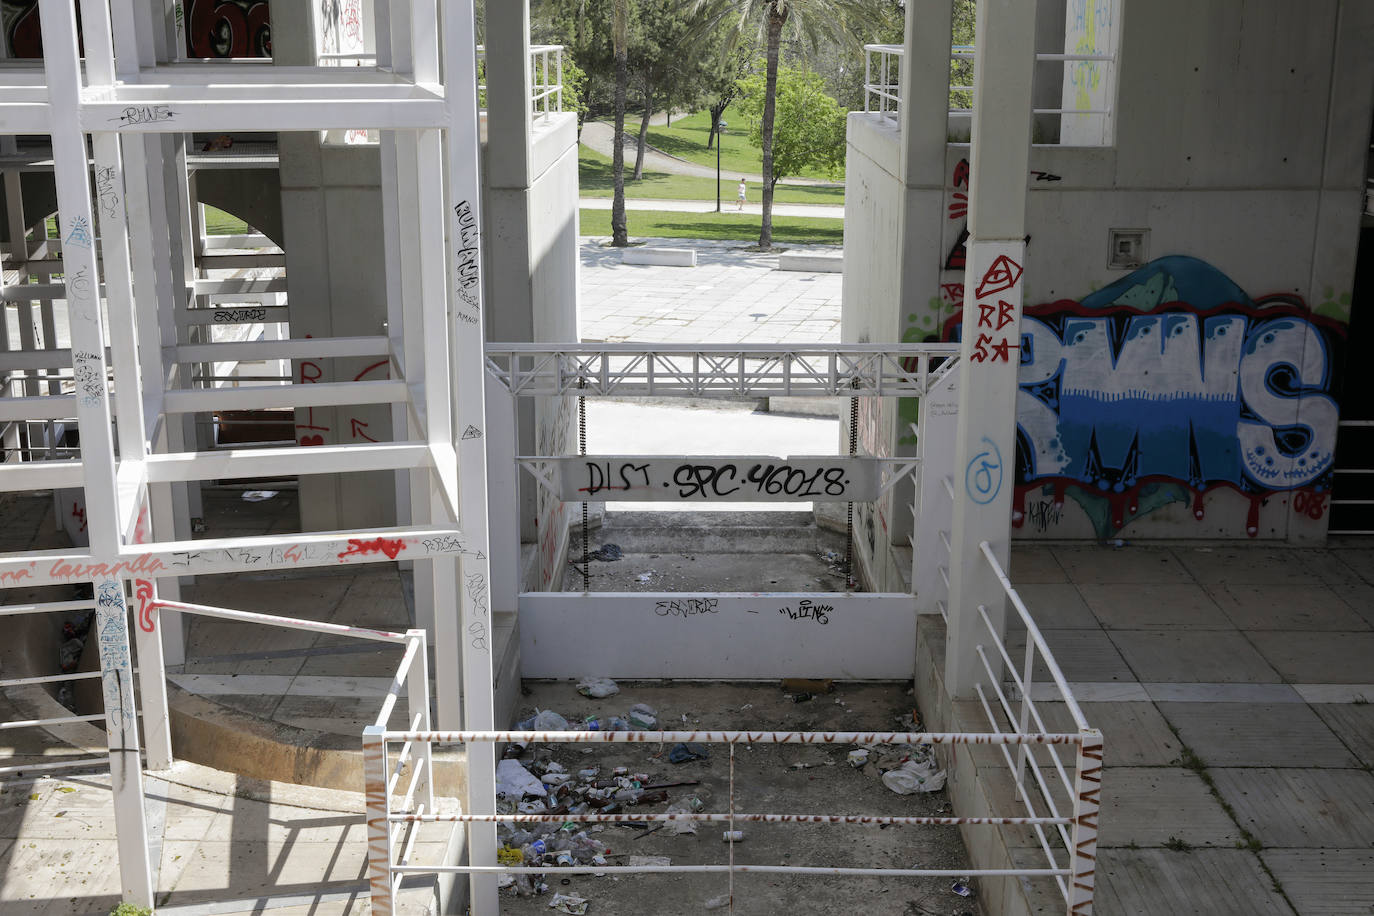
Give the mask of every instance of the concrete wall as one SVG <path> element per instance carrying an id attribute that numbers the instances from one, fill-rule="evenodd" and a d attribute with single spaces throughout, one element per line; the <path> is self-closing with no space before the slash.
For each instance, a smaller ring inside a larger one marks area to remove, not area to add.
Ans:
<path id="1" fill-rule="evenodd" d="M 1031 153 L 1020 408 L 1017 526 L 1024 537 L 1253 537 L 1310 540 L 1324 536 L 1336 418 L 1334 401 L 1354 271 L 1374 86 L 1374 6 L 1338 0 L 1296 6 L 1275 0 L 1197 3 L 1131 4 L 1122 26 L 1114 148 L 1035 147 Z M 923 257 L 904 258 L 901 326 L 904 339 L 953 339 L 963 301 L 962 241 L 968 180 L 967 146 L 951 145 L 944 152 L 945 187 L 940 207 L 940 243 Z M 1147 229 L 1147 264 L 1137 269 L 1108 267 L 1109 229 Z M 867 218 L 847 225 L 846 245 L 858 251 L 898 229 Z M 874 304 L 846 285 L 845 313 L 867 316 Z M 901 403 L 895 423 L 898 448 L 911 443 L 903 431 L 915 404 Z M 851 144 L 850 161 L 863 170 L 883 156 Z M 1146 344 L 1150 333 L 1169 335 L 1161 344 Z"/>
<path id="2" fill-rule="evenodd" d="M 895 119 L 856 111 L 849 114 L 847 126 L 846 207 L 841 338 L 844 343 L 879 343 L 897 340 L 902 261 L 897 228 L 904 203 L 903 187 L 899 174 L 899 135 Z M 854 511 L 856 563 L 859 577 L 866 587 L 878 591 L 902 590 L 891 555 L 895 519 L 891 493 L 878 503 L 855 503 Z M 896 398 L 864 398 L 858 400 L 858 452 L 885 458 L 894 455 Z M 849 447 L 849 404 L 844 404 L 841 411 L 840 451 L 846 454 Z"/>
<path id="3" fill-rule="evenodd" d="M 578 188 L 576 115 L 568 113 L 535 118 L 531 126 L 528 179 L 518 174 L 506 180 L 493 169 L 485 169 L 484 228 L 488 242 L 483 248 L 488 340 L 502 342 L 531 341 L 567 342 L 579 339 L 577 324 L 578 278 Z M 519 541 L 533 546 L 540 560 L 519 583 L 520 590 L 558 588 L 571 511 L 537 487 L 528 475 L 497 464 L 509 465 L 510 453 L 489 452 L 491 485 L 503 487 L 504 498 L 491 495 L 493 518 L 507 506 L 518 505 Z M 519 398 L 515 407 L 519 417 L 517 454 L 556 454 L 576 448 L 573 399 Z"/>

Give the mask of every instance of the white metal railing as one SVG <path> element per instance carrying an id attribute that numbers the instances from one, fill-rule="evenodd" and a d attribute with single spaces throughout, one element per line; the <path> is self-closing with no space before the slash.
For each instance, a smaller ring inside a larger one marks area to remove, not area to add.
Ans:
<path id="1" fill-rule="evenodd" d="M 864 111 L 875 112 L 895 118 L 899 116 L 901 99 L 900 81 L 904 49 L 901 45 L 869 44 L 864 46 L 865 71 L 864 90 Z"/>
<path id="2" fill-rule="evenodd" d="M 1056 62 L 1066 65 L 1066 81 L 1079 80 L 1090 81 L 1094 87 L 1100 84 L 1105 86 L 1100 103 L 1051 108 L 1032 108 L 1033 115 L 1050 115 L 1076 119 L 1098 117 L 1105 126 L 1090 141 L 1082 138 L 1083 131 L 1076 129 L 1078 125 L 1069 124 L 1067 130 L 1061 125 L 1059 143 L 1067 145 L 1108 145 L 1111 141 L 1110 123 L 1114 112 L 1116 53 L 1074 53 L 1040 52 L 1035 55 L 1036 62 Z M 973 74 L 969 70 L 967 84 L 949 86 L 951 105 L 948 116 L 955 120 L 966 120 L 972 117 Z M 950 61 L 973 61 L 975 57 L 974 45 L 952 46 Z M 1070 74 L 1069 67 L 1078 67 L 1080 72 Z"/>
<path id="3" fill-rule="evenodd" d="M 399 882 L 406 874 L 555 874 L 723 873 L 729 876 L 731 898 L 735 873 L 759 873 L 841 877 L 1030 877 L 1077 878 L 1095 851 L 1092 843 L 1083 847 L 1085 859 L 1064 867 L 971 870 L 966 868 L 870 868 L 782 865 L 742 865 L 733 863 L 734 843 L 728 843 L 728 860 L 725 864 L 655 865 L 503 865 L 493 861 L 455 865 L 415 864 L 397 862 L 396 828 L 434 822 L 471 823 L 546 823 L 701 822 L 725 824 L 730 831 L 741 822 L 837 824 L 876 826 L 995 826 L 1012 825 L 1079 830 L 1073 817 L 1066 815 L 960 817 L 744 813 L 734 811 L 734 745 L 826 743 L 936 745 L 994 745 L 1008 747 L 1081 745 L 1082 734 L 874 732 L 707 731 L 388 731 L 378 725 L 364 729 L 364 773 L 366 790 L 371 910 L 377 916 L 392 916 Z M 725 744 L 730 746 L 729 807 L 728 812 L 581 814 L 498 814 L 492 811 L 443 814 L 395 810 L 392 805 L 394 785 L 388 774 L 388 745 L 396 741 L 408 748 L 416 743 L 659 743 L 691 742 Z M 1087 908 L 1074 909 L 1073 913 L 1091 913 L 1090 891 Z M 409 843 L 400 852 L 409 857 Z"/>
<path id="4" fill-rule="evenodd" d="M 563 45 L 530 45 L 529 54 L 532 71 L 532 85 L 531 108 L 532 114 L 541 115 L 546 119 L 550 114 L 563 112 Z M 484 112 L 487 107 L 487 86 L 485 80 L 486 51 L 484 46 L 477 45 L 477 56 L 479 63 L 479 80 L 478 84 L 479 106 Z"/>
<path id="5" fill-rule="evenodd" d="M 546 119 L 550 113 L 563 112 L 563 68 L 562 63 L 563 45 L 532 45 L 529 52 L 533 69 L 533 85 L 532 104 L 534 113 L 542 113 Z M 550 69 L 550 60 L 551 56 L 553 64 L 552 75 Z"/>
<path id="6" fill-rule="evenodd" d="M 9 763 L 0 767 L 0 778 L 23 772 L 48 771 L 64 769 L 75 769 L 109 765 L 110 757 L 109 752 L 102 754 L 64 757 L 64 759 L 22 764 Z M 34 614 L 59 613 L 87 610 L 95 611 L 95 599 L 66 601 L 0 606 L 0 617 Z M 102 678 L 102 671 L 95 671 L 64 674 L 0 679 L 0 690 L 23 686 L 35 686 Z M 43 728 L 80 722 L 95 722 L 106 718 L 103 712 L 98 714 L 61 716 L 19 720 L 0 721 L 0 731 L 23 728 Z M 95 638 L 93 623 L 91 637 Z"/>
<path id="7" fill-rule="evenodd" d="M 973 685 L 993 731 L 999 735 L 1018 736 L 1045 734 L 1047 725 L 1033 698 L 1033 679 L 1037 659 L 1043 664 L 1077 731 L 1077 754 L 1071 775 L 1055 747 L 1045 743 L 1046 758 L 1038 759 L 1029 743 L 1020 743 L 1014 762 L 1007 743 L 1000 746 L 1016 786 L 1016 794 L 1033 820 L 1041 817 L 1036 812 L 1043 810 L 1048 817 L 1030 824 L 1071 914 L 1091 913 L 1102 774 L 1102 733 L 1090 727 L 1039 629 L 986 540 L 979 547 L 1025 628 L 1026 644 L 1023 666 L 1019 675 L 998 628 L 984 605 L 977 606 L 988 639 L 999 657 L 992 659 L 981 642 L 975 646 L 987 678 Z M 1003 666 L 1019 699 L 1019 711 L 1005 689 L 998 666 Z M 1067 854 L 1069 882 L 1057 864 L 1059 852 Z M 1053 824 L 1060 850 L 1044 832 L 1045 823 Z M 1028 767 L 1033 779 L 1029 786 L 1025 777 Z"/>

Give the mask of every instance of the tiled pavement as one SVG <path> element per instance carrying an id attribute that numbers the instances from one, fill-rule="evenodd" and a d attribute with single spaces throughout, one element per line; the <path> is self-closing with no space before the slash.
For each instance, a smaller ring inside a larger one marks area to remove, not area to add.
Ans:
<path id="1" fill-rule="evenodd" d="M 1105 763 L 1096 913 L 1345 916 L 1374 913 L 1374 548 L 1354 546 L 1322 550 L 1217 543 L 1209 546 L 1143 546 L 1017 545 L 1010 574 L 1045 636 L 1090 723 L 1104 733 Z M 1062 704 L 1047 703 L 1050 730 L 1073 730 Z M 1063 904 L 1043 895 L 1044 912 L 1062 912 Z"/>
<path id="2" fill-rule="evenodd" d="M 648 244 L 697 248 L 698 264 L 693 268 L 620 264 L 620 250 L 603 246 L 600 239 L 581 239 L 580 312 L 579 335 L 584 342 L 601 342 L 814 343 L 840 343 L 841 274 L 777 271 L 777 254 L 747 253 L 744 243 L 673 239 L 647 240 Z"/>

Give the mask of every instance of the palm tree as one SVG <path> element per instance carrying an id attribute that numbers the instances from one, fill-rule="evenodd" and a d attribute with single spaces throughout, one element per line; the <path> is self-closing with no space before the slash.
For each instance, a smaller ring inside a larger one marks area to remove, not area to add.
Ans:
<path id="1" fill-rule="evenodd" d="M 628 77 L 628 0 L 613 0 L 612 33 L 615 67 L 613 157 L 613 203 L 611 219 L 613 246 L 626 247 L 628 243 L 624 188 L 624 126 Z"/>
<path id="2" fill-rule="evenodd" d="M 763 210 L 759 241 L 760 249 L 770 249 L 772 244 L 773 164 L 773 140 L 779 56 L 784 30 L 814 49 L 823 37 L 842 45 L 861 44 L 864 36 L 861 31 L 880 20 L 886 0 L 690 0 L 704 28 L 725 27 L 731 30 L 733 41 L 742 35 L 755 32 L 761 35 L 766 52 L 765 101 L 761 125 L 762 146 Z"/>

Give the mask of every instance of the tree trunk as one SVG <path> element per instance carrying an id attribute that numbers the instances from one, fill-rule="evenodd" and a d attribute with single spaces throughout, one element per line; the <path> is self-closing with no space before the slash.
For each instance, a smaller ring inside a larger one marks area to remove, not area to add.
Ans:
<path id="1" fill-rule="evenodd" d="M 709 110 L 711 118 L 711 129 L 708 139 L 707 150 L 712 149 L 717 137 L 720 121 L 724 111 L 727 106 L 718 102 L 711 105 Z"/>
<path id="2" fill-rule="evenodd" d="M 643 166 L 645 155 L 647 131 L 653 107 L 654 92 L 652 84 L 646 76 L 643 98 L 644 110 L 639 129 L 637 154 L 633 178 L 638 181 L 643 179 Z"/>
<path id="3" fill-rule="evenodd" d="M 772 247 L 772 208 L 774 192 L 773 161 L 773 142 L 776 101 L 777 79 L 781 33 L 789 12 L 785 6 L 779 11 L 779 0 L 774 0 L 767 12 L 766 83 L 765 101 L 761 124 L 762 156 L 762 219 L 758 245 L 760 249 L 767 250 Z"/>
<path id="4" fill-rule="evenodd" d="M 624 124 L 628 70 L 626 49 L 623 45 L 615 49 L 614 131 L 613 142 L 613 181 L 614 189 L 611 221 L 613 246 L 624 247 L 628 246 L 624 186 Z"/>

